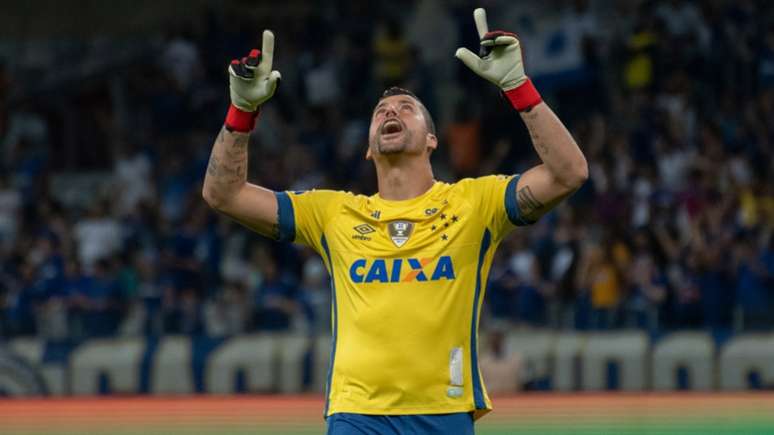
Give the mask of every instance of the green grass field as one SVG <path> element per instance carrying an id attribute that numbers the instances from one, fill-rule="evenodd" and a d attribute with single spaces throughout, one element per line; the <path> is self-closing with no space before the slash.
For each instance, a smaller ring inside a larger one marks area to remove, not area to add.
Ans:
<path id="1" fill-rule="evenodd" d="M 222 397 L 201 396 L 197 397 L 54 399 L 0 400 L 0 434 L 27 435 L 87 435 L 203 435 L 282 434 L 293 435 L 324 434 L 325 427 L 321 417 L 322 399 L 317 396 L 254 396 Z M 624 435 L 657 434 L 661 435 L 712 434 L 774 435 L 774 394 L 612 394 L 530 394 L 493 398 L 495 410 L 477 423 L 476 430 L 477 435 L 619 434 Z"/>

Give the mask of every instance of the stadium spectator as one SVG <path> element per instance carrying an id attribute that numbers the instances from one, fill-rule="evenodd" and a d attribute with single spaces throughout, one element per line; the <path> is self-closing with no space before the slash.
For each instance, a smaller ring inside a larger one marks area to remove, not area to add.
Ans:
<path id="1" fill-rule="evenodd" d="M 590 305 L 590 323 L 592 328 L 607 329 L 612 327 L 618 323 L 618 311 L 624 295 L 621 273 L 617 267 L 613 258 L 612 246 L 606 245 L 593 244 L 585 248 L 578 269 L 577 284 L 582 293 L 587 295 Z"/>
<path id="2" fill-rule="evenodd" d="M 627 307 L 630 317 L 627 321 L 629 326 L 654 330 L 658 328 L 659 318 L 663 317 L 663 307 L 667 297 L 666 280 L 656 263 L 647 244 L 639 247 L 640 251 L 635 253 L 630 270 L 630 276 L 627 280 L 630 284 L 628 295 Z M 641 240 L 643 234 L 638 234 L 634 240 Z"/>
<path id="3" fill-rule="evenodd" d="M 743 316 L 744 325 L 746 329 L 769 329 L 769 320 L 773 316 L 771 299 L 774 294 L 771 277 L 771 259 L 767 257 L 766 250 L 757 251 L 754 235 L 744 234 L 739 236 L 734 254 L 736 267 L 736 297 Z M 771 256 L 770 249 L 767 256 Z M 765 264 L 768 259 L 769 265 Z"/>
<path id="4" fill-rule="evenodd" d="M 282 280 L 279 268 L 275 258 L 267 253 L 259 254 L 258 264 L 261 275 L 261 282 L 254 291 L 254 300 L 255 310 L 253 314 L 253 324 L 257 329 L 271 331 L 280 331 L 289 330 L 293 325 L 293 315 L 300 312 L 297 300 L 297 290 Z"/>
<path id="5" fill-rule="evenodd" d="M 115 161 L 113 178 L 116 195 L 120 198 L 116 204 L 118 216 L 125 216 L 133 212 L 141 202 L 152 201 L 155 197 L 155 189 L 152 176 L 153 164 L 149 155 L 145 152 L 136 148 L 131 142 L 127 142 L 121 148 Z"/>
<path id="6" fill-rule="evenodd" d="M 159 335 L 163 332 L 162 297 L 163 296 L 158 267 L 154 260 L 142 254 L 135 254 L 133 267 L 137 270 L 137 296 L 141 305 L 142 309 L 138 310 L 137 314 L 140 318 L 142 325 L 139 326 L 139 332 L 145 334 L 154 336 Z"/>
<path id="7" fill-rule="evenodd" d="M 516 296 L 516 289 L 518 281 L 506 258 L 499 256 L 494 259 L 491 269 L 488 292 L 485 304 L 489 316 L 496 322 L 511 322 L 516 318 L 515 315 L 517 303 Z"/>
<path id="8" fill-rule="evenodd" d="M 505 242 L 508 246 L 511 254 L 509 261 L 509 268 L 513 272 L 515 288 L 515 321 L 533 324 L 541 324 L 545 322 L 546 309 L 545 292 L 547 288 L 542 281 L 542 275 L 537 257 L 528 244 L 524 233 L 516 233 Z"/>
<path id="9" fill-rule="evenodd" d="M 173 35 L 166 44 L 161 54 L 159 61 L 159 68 L 168 75 L 175 88 L 183 92 L 190 92 L 195 83 L 201 75 L 199 47 L 194 42 L 192 37 L 188 31 L 180 31 Z"/>
<path id="10" fill-rule="evenodd" d="M 2 310 L 3 326 L 6 333 L 12 336 L 17 335 L 30 335 L 36 333 L 34 313 L 34 307 L 37 290 L 35 286 L 34 268 L 27 262 L 21 259 L 21 263 L 16 265 L 16 269 L 13 277 L 6 276 L 5 286 L 2 304 Z"/>
<path id="11" fill-rule="evenodd" d="M 78 247 L 79 262 L 86 272 L 90 272 L 98 261 L 107 259 L 121 248 L 123 228 L 118 220 L 111 216 L 107 200 L 94 204 L 89 211 L 88 216 L 76 224 L 73 229 L 73 235 Z"/>
<path id="12" fill-rule="evenodd" d="M 703 321 L 701 291 L 699 284 L 699 271 L 698 267 L 699 261 L 697 253 L 691 252 L 684 261 L 680 261 L 673 265 L 670 276 L 670 285 L 674 292 L 671 303 L 670 325 L 679 328 L 698 328 L 702 326 Z"/>
<path id="13" fill-rule="evenodd" d="M 75 262 L 68 265 L 69 289 L 68 288 L 70 311 L 69 316 L 76 325 L 76 337 L 100 337 L 115 334 L 120 317 L 119 296 L 118 286 L 113 274 L 113 264 L 108 260 L 102 259 L 95 262 L 92 272 L 84 275 Z"/>
<path id="14" fill-rule="evenodd" d="M 457 105 L 453 122 L 450 123 L 442 136 L 449 147 L 449 157 L 451 168 L 456 175 L 460 177 L 465 177 L 475 174 L 478 170 L 481 164 L 481 123 L 479 118 L 473 112 L 473 107 L 466 101 L 460 101 Z"/>
<path id="15" fill-rule="evenodd" d="M 331 323 L 331 295 L 329 289 L 328 274 L 322 261 L 318 257 L 314 256 L 308 258 L 304 263 L 300 288 L 302 305 L 304 309 L 307 323 L 307 333 L 311 336 L 327 334 L 330 328 Z"/>
<path id="16" fill-rule="evenodd" d="M 487 387 L 490 394 L 504 394 L 513 393 L 521 390 L 524 380 L 522 374 L 524 368 L 521 356 L 516 353 L 507 351 L 505 340 L 505 328 L 495 326 L 491 330 L 487 337 L 487 345 L 481 353 L 479 365 L 482 375 L 487 381 L 489 386 Z"/>
<path id="17" fill-rule="evenodd" d="M 385 89 L 402 83 L 409 73 L 411 51 L 409 46 L 402 33 L 401 23 L 394 19 L 390 19 L 382 23 L 376 34 L 373 44 L 373 50 L 375 58 L 375 65 L 374 70 L 376 83 L 380 89 Z"/>
<path id="18" fill-rule="evenodd" d="M 36 272 L 37 280 L 36 286 L 39 287 L 39 299 L 35 308 L 37 330 L 39 335 L 56 340 L 61 340 L 67 338 L 67 309 L 64 274 L 65 263 L 54 236 L 43 234 L 36 239 L 31 249 L 28 257 L 32 266 Z"/>
<path id="19" fill-rule="evenodd" d="M 237 283 L 231 282 L 224 284 L 222 290 L 204 304 L 204 324 L 206 334 L 211 337 L 220 337 L 237 335 L 246 332 L 249 318 L 249 305 L 246 299 L 246 292 L 243 286 Z"/>

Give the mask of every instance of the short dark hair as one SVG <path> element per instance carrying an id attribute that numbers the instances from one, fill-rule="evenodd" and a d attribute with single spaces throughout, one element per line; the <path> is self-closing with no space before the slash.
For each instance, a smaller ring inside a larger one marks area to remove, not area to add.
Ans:
<path id="1" fill-rule="evenodd" d="M 432 117 L 427 109 L 420 99 L 412 92 L 406 89 L 396 86 L 392 86 L 384 91 L 379 99 L 379 101 L 385 98 L 393 96 L 402 95 L 406 95 L 411 97 L 417 101 L 425 119 L 426 123 L 426 128 L 431 134 L 436 135 L 436 128 Z"/>

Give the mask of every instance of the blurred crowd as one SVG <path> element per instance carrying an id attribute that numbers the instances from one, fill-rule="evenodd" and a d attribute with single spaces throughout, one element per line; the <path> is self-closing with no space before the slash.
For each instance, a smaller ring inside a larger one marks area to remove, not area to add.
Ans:
<path id="1" fill-rule="evenodd" d="M 437 179 L 448 181 L 492 173 L 519 173 L 538 162 L 523 124 L 491 85 L 469 72 L 452 56 L 457 46 L 477 46 L 471 2 L 431 0 L 376 2 L 294 2 L 249 14 L 214 8 L 150 35 L 36 42 L 36 56 L 0 56 L 0 338 L 35 334 L 51 340 L 78 340 L 94 336 L 184 333 L 223 336 L 258 330 L 326 334 L 330 331 L 330 295 L 324 263 L 309 249 L 263 239 L 208 208 L 201 198 L 201 185 L 212 142 L 220 128 L 228 103 L 226 64 L 260 44 L 260 29 L 272 28 L 277 38 L 275 66 L 284 76 L 277 94 L 263 109 L 251 141 L 248 179 L 269 188 L 298 190 L 322 187 L 372 194 L 376 189 L 373 165 L 364 159 L 371 110 L 382 89 L 395 84 L 413 90 L 436 118 L 441 144 L 433 162 Z M 482 329 L 524 325 L 569 329 L 641 328 L 653 331 L 687 328 L 750 330 L 774 327 L 774 6 L 766 1 L 566 1 L 518 2 L 483 0 L 491 25 L 519 32 L 525 47 L 527 72 L 584 149 L 590 166 L 590 180 L 572 198 L 533 226 L 515 231 L 500 247 L 491 272 Z M 41 66 L 40 60 L 67 59 L 60 70 Z"/>

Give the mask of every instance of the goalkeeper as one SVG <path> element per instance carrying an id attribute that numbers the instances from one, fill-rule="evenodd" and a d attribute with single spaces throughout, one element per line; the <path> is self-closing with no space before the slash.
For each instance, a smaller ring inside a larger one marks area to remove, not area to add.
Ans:
<path id="1" fill-rule="evenodd" d="M 275 91 L 281 73 L 272 70 L 274 34 L 264 31 L 262 48 L 229 65 L 231 106 L 213 148 L 203 187 L 203 197 L 212 207 L 262 235 L 309 246 L 321 255 L 331 276 L 332 306 L 332 344 L 326 384 L 325 411 L 329 434 L 473 434 L 473 421 L 492 409 L 478 366 L 478 321 L 490 266 L 497 246 L 514 228 L 531 224 L 582 185 L 587 178 L 587 164 L 581 150 L 525 74 L 519 40 L 513 33 L 488 30 L 485 11 L 477 8 L 473 15 L 480 38 L 480 56 L 462 47 L 455 54 L 474 73 L 498 86 L 525 122 L 542 163 L 521 174 L 484 176 L 447 183 L 435 180 L 429 156 L 439 146 L 432 117 L 414 94 L 399 88 L 386 89 L 373 110 L 365 156 L 375 164 L 379 191 L 369 197 L 341 191 L 276 192 L 247 182 L 248 140 L 261 108 Z"/>

